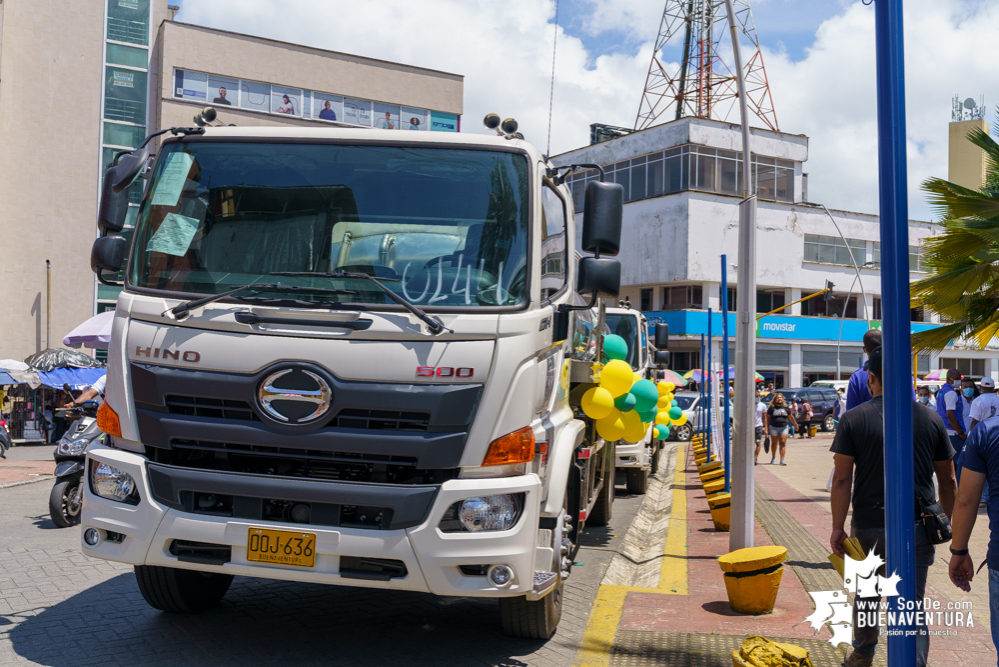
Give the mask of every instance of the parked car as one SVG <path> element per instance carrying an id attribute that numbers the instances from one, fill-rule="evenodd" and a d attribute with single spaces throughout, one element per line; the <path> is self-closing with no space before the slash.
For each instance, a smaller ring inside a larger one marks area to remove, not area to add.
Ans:
<path id="1" fill-rule="evenodd" d="M 684 425 L 671 427 L 670 440 L 689 441 L 698 426 L 698 419 L 701 396 L 699 392 L 689 391 L 680 391 L 673 394 L 678 406 L 687 415 L 687 421 Z M 719 420 L 724 418 L 724 404 L 719 401 L 718 414 Z M 734 411 L 734 404 L 730 399 L 729 406 L 730 424 L 733 419 Z"/>
<path id="2" fill-rule="evenodd" d="M 795 388 L 779 389 L 776 393 L 783 394 L 786 401 L 796 400 L 805 397 L 812 406 L 813 416 L 809 423 L 811 425 L 818 425 L 821 430 L 829 432 L 835 430 L 836 420 L 834 415 L 838 399 L 835 389 L 821 387 L 817 388 L 813 387 L 804 388 Z"/>
<path id="3" fill-rule="evenodd" d="M 823 388 L 827 389 L 830 388 L 834 390 L 842 390 L 845 396 L 849 383 L 848 379 L 839 381 L 835 380 L 819 380 L 812 383 L 809 388 L 811 389 L 818 388 Z"/>

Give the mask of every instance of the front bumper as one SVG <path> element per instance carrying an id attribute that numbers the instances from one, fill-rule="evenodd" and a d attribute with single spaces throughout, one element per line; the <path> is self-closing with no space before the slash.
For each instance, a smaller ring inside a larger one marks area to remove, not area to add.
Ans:
<path id="1" fill-rule="evenodd" d="M 276 579 L 427 592 L 442 595 L 497 597 L 531 594 L 536 561 L 550 560 L 551 548 L 537 548 L 541 481 L 535 474 L 497 479 L 458 479 L 442 484 L 423 523 L 410 528 L 391 530 L 332 527 L 194 514 L 166 506 L 153 498 L 146 457 L 96 444 L 87 451 L 88 461 L 105 462 L 131 474 L 136 481 L 140 502 L 133 506 L 94 496 L 88 480 L 85 487 L 81 534 L 92 526 L 103 536 L 95 547 L 80 541 L 85 555 L 135 565 L 152 565 Z M 520 518 L 511 530 L 492 533 L 443 533 L 437 527 L 446 510 L 455 502 L 474 496 L 523 492 L 525 501 Z M 316 563 L 313 568 L 253 563 L 245 559 L 250 526 L 316 533 Z M 407 575 L 385 581 L 340 578 L 340 558 L 346 556 L 403 561 Z M 183 562 L 169 552 L 174 539 L 231 546 L 230 562 L 218 565 Z M 506 564 L 516 573 L 512 582 L 503 588 L 492 587 L 485 575 L 464 575 L 458 566 Z M 107 540 L 107 530 L 125 536 L 119 543 Z M 337 482 L 323 482 L 333 489 Z"/>

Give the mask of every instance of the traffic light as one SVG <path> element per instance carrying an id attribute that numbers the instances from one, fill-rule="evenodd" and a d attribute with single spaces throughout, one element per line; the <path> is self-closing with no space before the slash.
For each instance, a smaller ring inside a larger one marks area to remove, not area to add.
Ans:
<path id="1" fill-rule="evenodd" d="M 828 301 L 832 300 L 833 296 L 832 291 L 835 285 L 831 281 L 827 280 L 826 283 L 826 291 L 824 295 L 824 301 Z"/>

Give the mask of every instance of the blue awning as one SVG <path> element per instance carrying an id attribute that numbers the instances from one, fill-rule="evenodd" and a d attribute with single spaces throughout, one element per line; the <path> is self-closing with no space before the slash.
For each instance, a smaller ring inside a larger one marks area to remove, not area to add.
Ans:
<path id="1" fill-rule="evenodd" d="M 61 390 L 64 384 L 69 384 L 72 390 L 83 390 L 92 385 L 108 371 L 104 368 L 87 368 L 83 369 L 69 368 L 61 368 L 45 373 L 39 371 L 38 375 L 43 385 Z"/>
<path id="2" fill-rule="evenodd" d="M 0 371 L 0 386 L 20 384 L 12 378 L 9 374 L 3 371 Z"/>

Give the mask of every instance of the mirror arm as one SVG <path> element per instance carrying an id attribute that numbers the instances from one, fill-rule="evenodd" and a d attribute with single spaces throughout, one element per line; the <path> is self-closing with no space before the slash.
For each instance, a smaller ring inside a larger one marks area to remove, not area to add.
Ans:
<path id="1" fill-rule="evenodd" d="M 600 172 L 600 182 L 606 182 L 606 175 L 602 166 L 594 163 L 581 163 L 545 169 L 547 174 L 557 186 L 565 183 L 565 179 L 576 170 L 581 168 L 596 169 Z M 561 169 L 567 170 L 562 174 L 558 174 Z"/>
<path id="2" fill-rule="evenodd" d="M 123 287 L 124 283 L 120 283 L 115 281 L 109 281 L 103 277 L 103 269 L 98 269 L 96 274 L 98 281 L 102 284 L 106 286 L 117 287 Z"/>
<path id="3" fill-rule="evenodd" d="M 597 290 L 593 290 L 593 294 L 589 303 L 582 306 L 574 306 L 566 303 L 562 304 L 559 304 L 557 308 L 558 312 L 564 312 L 586 310 L 593 308 L 596 303 L 598 296 Z"/>

